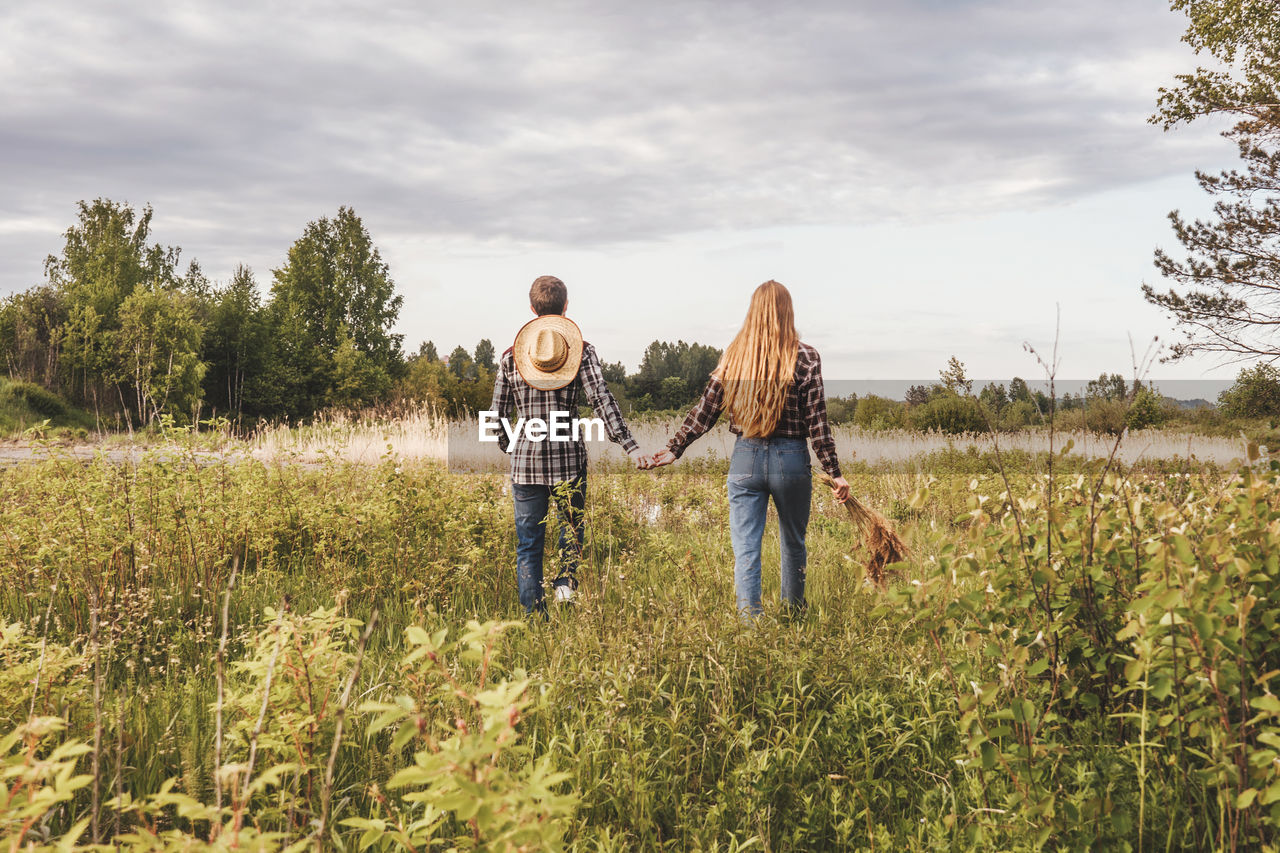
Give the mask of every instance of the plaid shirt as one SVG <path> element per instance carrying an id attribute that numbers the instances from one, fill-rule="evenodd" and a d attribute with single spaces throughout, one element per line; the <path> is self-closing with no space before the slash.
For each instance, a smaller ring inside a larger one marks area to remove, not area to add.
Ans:
<path id="1" fill-rule="evenodd" d="M 579 388 L 584 391 L 587 401 L 604 423 L 607 437 L 630 454 L 639 450 L 621 415 L 617 402 L 605 384 L 598 355 L 591 344 L 584 343 L 582 357 L 576 380 L 563 388 L 552 390 L 538 390 L 526 383 L 517 370 L 512 349 L 508 348 L 503 354 L 495 382 L 491 408 L 500 417 L 509 417 L 514 409 L 524 419 L 538 418 L 549 422 L 552 411 L 568 412 L 570 418 L 578 418 Z M 548 485 L 571 480 L 585 473 L 587 462 L 586 442 L 580 437 L 577 441 L 529 441 L 522 430 L 512 454 L 512 482 L 517 484 Z M 505 430 L 498 429 L 498 443 L 503 452 L 511 452 Z"/>
<path id="2" fill-rule="evenodd" d="M 800 342 L 797 357 L 795 371 L 777 427 L 770 437 L 809 438 L 825 472 L 833 478 L 841 476 L 837 453 L 828 422 L 819 353 L 812 347 Z M 700 399 L 686 417 L 681 427 L 668 443 L 668 447 L 678 459 L 690 444 L 714 426 L 722 411 L 724 390 L 720 380 L 712 375 Z M 735 435 L 743 434 L 737 424 L 731 422 L 730 429 Z"/>

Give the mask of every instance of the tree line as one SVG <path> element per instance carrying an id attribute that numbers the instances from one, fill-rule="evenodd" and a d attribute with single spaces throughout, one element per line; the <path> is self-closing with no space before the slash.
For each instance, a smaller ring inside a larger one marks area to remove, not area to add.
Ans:
<path id="1" fill-rule="evenodd" d="M 101 199 L 79 203 L 77 222 L 66 231 L 62 251 L 45 259 L 46 282 L 0 300 L 0 353 L 10 379 L 37 384 L 94 413 L 100 424 L 135 427 L 164 417 L 198 418 L 202 412 L 223 414 L 232 419 L 304 417 L 328 406 L 360 406 L 386 398 L 402 370 L 401 337 L 390 332 L 402 303 L 388 269 L 359 217 L 349 207 L 308 224 L 289 250 L 284 265 L 275 270 L 265 299 L 253 272 L 242 264 L 224 285 L 214 285 L 194 260 L 182 267 L 180 249 L 151 242 L 152 210 Z"/>
<path id="2" fill-rule="evenodd" d="M 498 353 L 488 338 L 469 350 L 459 346 L 443 357 L 429 340 L 408 356 L 402 352 L 402 336 L 391 332 L 403 303 L 388 269 L 361 220 L 350 207 L 307 224 L 264 291 L 252 270 L 241 264 L 226 283 L 212 283 L 195 260 L 182 265 L 182 249 L 152 241 L 153 209 L 102 199 L 78 202 L 76 222 L 65 232 L 63 250 L 45 260 L 46 282 L 0 299 L 0 355 L 12 392 L 50 407 L 45 391 L 92 413 L 100 427 L 140 427 L 166 417 L 185 423 L 220 415 L 237 424 L 265 419 L 304 419 L 325 408 L 358 408 L 390 402 L 424 403 L 452 416 L 477 411 L 489 404 Z M 638 372 L 629 376 L 621 362 L 604 364 L 605 377 L 629 411 L 670 410 L 693 402 L 720 357 L 720 349 L 695 343 L 654 341 L 646 350 Z"/>
<path id="3" fill-rule="evenodd" d="M 611 391 L 627 414 L 671 411 L 691 405 L 701 393 L 710 374 L 719 362 L 722 350 L 708 345 L 678 341 L 674 343 L 655 340 L 645 349 L 638 371 L 629 375 L 623 362 L 602 363 L 602 373 Z M 433 341 L 424 342 L 417 352 L 406 358 L 404 374 L 396 389 L 399 397 L 433 405 L 451 415 L 461 415 L 487 408 L 490 402 L 498 354 L 490 340 L 482 338 L 470 352 L 460 345 L 442 357 Z"/>
<path id="4" fill-rule="evenodd" d="M 251 269 L 241 264 L 226 284 L 213 284 L 194 260 L 181 265 L 181 249 L 151 242 L 152 210 L 99 199 L 78 204 L 77 222 L 65 232 L 62 251 L 45 259 L 46 282 L 0 300 L 0 352 L 8 378 L 24 384 L 23 395 L 48 407 L 59 401 L 38 397 L 48 391 L 92 413 L 100 426 L 138 427 L 165 417 L 193 421 L 215 413 L 236 422 L 306 418 L 325 408 L 359 408 L 387 402 L 414 402 L 458 417 L 489 404 L 498 354 L 489 338 L 442 356 L 430 340 L 405 357 L 400 335 L 391 333 L 402 303 L 388 269 L 359 217 L 349 207 L 307 224 L 263 293 Z M 974 394 L 963 365 L 953 357 L 936 384 L 911 386 L 901 401 L 875 396 L 831 398 L 830 420 L 871 429 L 908 429 L 965 432 L 1021 428 L 1045 423 L 1051 409 L 1073 425 L 1113 432 L 1187 419 L 1183 410 L 1147 384 L 1127 384 L 1120 374 L 1103 374 L 1081 393 L 1052 400 L 1017 377 L 1008 385 L 989 383 Z M 602 365 L 609 386 L 629 414 L 678 411 L 695 401 L 723 351 L 705 344 L 654 340 L 646 349 L 637 372 L 628 374 L 621 361 Z M 1235 385 L 1217 400 L 1221 416 L 1234 419 L 1280 418 L 1280 374 L 1269 362 L 1242 370 Z"/>
<path id="5" fill-rule="evenodd" d="M 1108 433 L 1159 425 L 1175 417 L 1180 405 L 1161 396 L 1151 385 L 1137 381 L 1129 383 L 1119 374 L 1102 374 L 1079 393 L 1052 397 L 1041 390 L 1031 388 L 1025 380 L 1015 376 L 1008 384 L 988 382 L 976 392 L 963 363 L 952 356 L 936 383 L 911 385 L 900 401 L 877 395 L 837 397 L 828 400 L 829 419 L 835 424 L 851 424 L 869 430 L 903 429 L 928 432 L 965 433 L 1021 429 L 1046 425 L 1052 417 L 1064 428 L 1080 427 Z"/>

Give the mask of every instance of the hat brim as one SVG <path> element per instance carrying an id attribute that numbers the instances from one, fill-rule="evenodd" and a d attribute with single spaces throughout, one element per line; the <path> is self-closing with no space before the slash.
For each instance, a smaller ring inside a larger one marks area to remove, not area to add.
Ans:
<path id="1" fill-rule="evenodd" d="M 526 383 L 539 390 L 556 390 L 570 384 L 577 376 L 583 354 L 583 336 L 577 324 L 562 315 L 542 315 L 525 324 L 517 333 L 513 347 L 513 354 L 517 370 Z M 549 329 L 562 335 L 568 346 L 567 358 L 560 368 L 551 372 L 539 369 L 532 361 L 529 344 L 542 329 Z"/>

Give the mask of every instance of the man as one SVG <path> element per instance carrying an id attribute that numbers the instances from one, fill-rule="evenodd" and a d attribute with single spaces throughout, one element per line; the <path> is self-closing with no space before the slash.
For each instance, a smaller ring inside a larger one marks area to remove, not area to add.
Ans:
<path id="1" fill-rule="evenodd" d="M 647 466 L 603 378 L 600 360 L 592 344 L 584 342 L 579 328 L 565 316 L 568 301 L 565 283 L 553 276 L 541 276 L 534 281 L 530 291 L 530 308 L 537 317 L 518 332 L 513 346 L 504 352 L 497 371 L 491 407 L 499 418 L 509 417 L 513 407 L 526 422 L 536 418 L 549 424 L 557 412 L 577 417 L 580 388 L 604 426 L 608 439 L 620 445 L 640 468 Z M 519 598 L 527 613 L 545 613 L 543 582 L 543 553 L 550 506 L 554 501 L 560 514 L 559 569 L 553 585 L 556 601 L 571 601 L 577 588 L 577 571 L 583 547 L 587 454 L 582 434 L 572 434 L 570 440 L 555 440 L 539 431 L 518 433 L 513 449 L 506 429 L 498 431 L 499 447 L 510 454 L 517 541 L 517 573 Z"/>

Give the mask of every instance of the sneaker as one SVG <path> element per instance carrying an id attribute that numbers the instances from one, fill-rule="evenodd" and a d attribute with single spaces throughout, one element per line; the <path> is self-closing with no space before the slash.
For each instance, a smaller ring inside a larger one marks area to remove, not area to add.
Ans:
<path id="1" fill-rule="evenodd" d="M 567 584 L 563 584 L 554 586 L 554 597 L 556 602 L 571 602 L 575 596 L 575 590 Z"/>

